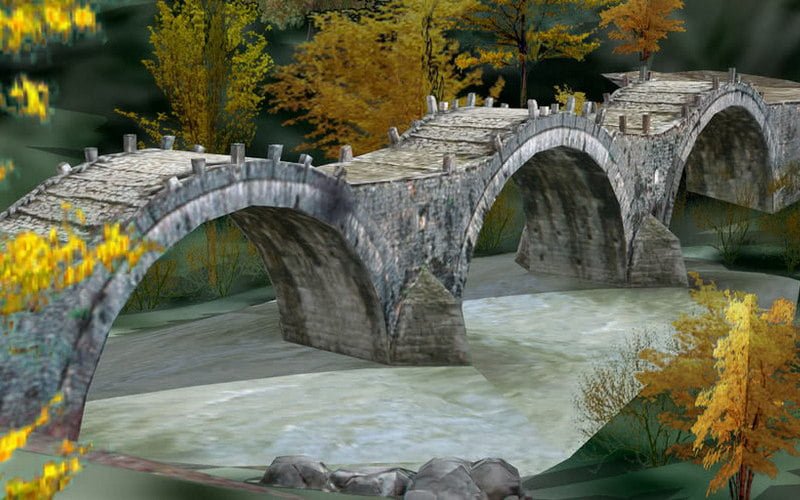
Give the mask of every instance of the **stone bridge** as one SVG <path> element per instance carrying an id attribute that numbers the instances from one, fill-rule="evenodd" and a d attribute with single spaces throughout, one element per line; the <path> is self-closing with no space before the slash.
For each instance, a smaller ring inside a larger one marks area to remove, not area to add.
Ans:
<path id="1" fill-rule="evenodd" d="M 95 148 L 86 149 L 86 162 L 74 167 L 62 164 L 56 174 L 0 214 L 0 232 L 12 236 L 26 230 L 43 235 L 61 222 L 60 202 L 68 201 L 85 210 L 86 224 L 71 223 L 76 233 L 96 243 L 102 225 L 117 221 L 168 249 L 204 222 L 230 214 L 247 239 L 256 244 L 276 291 L 282 332 L 285 340 L 388 364 L 464 364 L 470 361 L 460 302 L 473 249 L 484 218 L 506 182 L 513 178 L 523 193 L 526 224 L 515 260 L 528 270 L 577 277 L 618 286 L 686 286 L 687 280 L 678 240 L 667 228 L 683 172 L 689 190 L 722 200 L 741 203 L 740 191 L 753 190 L 750 206 L 771 213 L 800 199 L 799 192 L 769 191 L 769 184 L 800 158 L 800 83 L 723 73 L 655 74 L 641 81 L 632 74 L 607 75 L 622 86 L 598 106 L 587 105 L 576 115 L 573 102 L 561 110 L 529 102 L 528 109 L 476 105 L 471 94 L 466 107 L 428 101 L 429 113 L 401 135 L 391 128 L 387 147 L 355 157 L 344 146 L 339 162 L 314 168 L 306 154 L 299 164 L 280 160 L 281 146 L 270 146 L 266 159 L 245 157 L 243 146 L 234 144 L 230 156 L 171 150 L 171 138 L 164 138 L 161 149 L 136 150 L 135 139 L 126 135 L 122 153 L 98 156 Z M 55 296 L 41 312 L 15 314 L 17 329 L 5 341 L 38 348 L 19 354 L 0 353 L 0 427 L 31 422 L 41 405 L 60 389 L 65 395 L 65 409 L 45 431 L 56 436 L 78 437 L 86 395 L 112 323 L 159 252 L 150 252 L 130 271 L 125 263 L 112 274 L 100 265 L 89 279 Z"/>

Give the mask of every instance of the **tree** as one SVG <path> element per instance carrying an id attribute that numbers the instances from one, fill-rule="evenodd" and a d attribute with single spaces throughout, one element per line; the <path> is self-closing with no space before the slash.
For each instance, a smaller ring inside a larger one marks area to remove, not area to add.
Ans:
<path id="1" fill-rule="evenodd" d="M 676 347 L 671 353 L 649 348 L 641 351 L 640 357 L 654 367 L 635 374 L 635 378 L 644 386 L 639 396 L 650 399 L 666 393 L 671 399 L 675 406 L 659 414 L 659 421 L 673 429 L 688 434 L 702 411 L 695 403 L 700 392 L 712 386 L 717 382 L 718 376 L 714 366 L 713 351 L 717 341 L 728 333 L 729 327 L 724 313 L 730 299 L 742 300 L 746 294 L 738 291 L 718 290 L 714 283 L 705 284 L 697 273 L 690 273 L 696 288 L 689 291 L 691 297 L 698 307 L 697 314 L 691 315 L 683 314 L 674 322 Z M 671 445 L 667 452 L 678 458 L 692 460 L 694 456 L 692 443 L 681 443 Z"/>
<path id="2" fill-rule="evenodd" d="M 245 0 L 178 0 L 171 7 L 163 0 L 159 0 L 155 28 L 150 27 L 150 41 L 153 46 L 154 59 L 142 61 L 168 100 L 171 110 L 169 114 L 159 113 L 155 119 L 144 118 L 133 112 L 115 111 L 134 120 L 156 142 L 164 135 L 175 135 L 187 148 L 194 144 L 201 144 L 210 152 L 225 152 L 232 142 L 250 143 L 255 133 L 255 117 L 264 98 L 262 82 L 273 61 L 265 52 L 267 43 L 264 36 L 247 27 L 257 19 L 256 6 Z"/>
<path id="3" fill-rule="evenodd" d="M 646 65 L 652 54 L 660 50 L 659 40 L 665 39 L 670 32 L 684 32 L 683 21 L 667 18 L 673 11 L 684 8 L 684 2 L 680 0 L 626 0 L 625 2 L 612 7 L 600 13 L 601 19 L 600 26 L 604 27 L 613 24 L 617 28 L 608 34 L 609 39 L 623 41 L 624 43 L 614 48 L 614 52 L 619 54 L 638 53 L 640 62 Z"/>
<path id="4" fill-rule="evenodd" d="M 714 351 L 715 367 L 720 377 L 715 385 L 699 394 L 696 401 L 697 406 L 706 408 L 691 428 L 695 436 L 693 447 L 706 469 L 720 461 L 726 461 L 710 483 L 707 495 L 717 490 L 727 481 L 731 498 L 735 500 L 749 500 L 754 473 L 768 474 L 773 479 L 777 473 L 777 468 L 769 459 L 776 451 L 783 450 L 794 456 L 800 455 L 794 444 L 800 433 L 800 418 L 796 412 L 800 403 L 800 374 L 793 370 L 798 361 L 797 342 L 797 328 L 793 326 L 795 311 L 794 303 L 782 298 L 775 301 L 767 312 L 759 313 L 756 295 L 748 294 L 741 300 L 731 299 L 726 309 L 726 318 L 731 326 L 729 334 L 720 339 Z"/>
<path id="5" fill-rule="evenodd" d="M 520 107 L 524 107 L 527 100 L 528 63 L 535 64 L 543 60 L 553 58 L 568 58 L 580 61 L 599 46 L 599 41 L 589 39 L 595 30 L 581 30 L 587 14 L 620 0 L 480 0 L 479 4 L 467 14 L 466 28 L 491 34 L 495 37 L 490 50 L 479 48 L 477 57 L 464 53 L 456 60 L 459 67 L 463 68 L 478 64 L 490 64 L 496 68 L 505 67 L 515 61 L 520 71 Z"/>
<path id="6" fill-rule="evenodd" d="M 346 10 L 372 10 L 381 5 L 387 4 L 389 0 L 256 0 L 260 10 L 262 21 L 272 23 L 278 29 L 283 30 L 289 27 L 298 27 L 304 23 L 309 14 L 337 10 L 337 11 Z M 309 23 L 309 34 L 311 27 Z"/>
<path id="7" fill-rule="evenodd" d="M 458 52 L 458 43 L 445 39 L 444 32 L 455 27 L 457 17 L 472 0 L 400 0 L 354 20 L 339 12 L 328 12 L 311 16 L 319 31 L 313 40 L 299 45 L 293 63 L 277 69 L 274 83 L 267 85 L 274 111 L 289 111 L 298 115 L 284 122 L 287 126 L 304 120 L 313 126 L 313 131 L 305 136 L 310 141 L 299 145 L 296 149 L 321 148 L 328 158 L 336 158 L 339 145 L 350 144 L 356 152 L 366 152 L 385 146 L 389 127 L 395 126 L 402 130 L 425 113 L 425 96 L 434 93 L 439 100 L 450 100 L 462 93 L 468 86 L 480 84 L 481 70 L 462 73 L 450 63 Z"/>

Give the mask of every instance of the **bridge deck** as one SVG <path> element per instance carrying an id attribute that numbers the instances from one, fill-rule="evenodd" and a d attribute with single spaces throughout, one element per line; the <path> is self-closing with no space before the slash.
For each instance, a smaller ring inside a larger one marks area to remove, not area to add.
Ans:
<path id="1" fill-rule="evenodd" d="M 739 73 L 743 82 L 748 83 L 761 93 L 767 104 L 795 103 L 800 101 L 800 83 L 792 81 L 761 76 Z M 689 83 L 696 82 L 707 82 L 709 90 L 713 76 L 717 76 L 724 83 L 728 77 L 728 72 L 699 70 L 693 71 L 668 73 L 652 72 L 652 81 L 668 82 L 672 83 L 683 82 Z M 608 73 L 603 75 L 616 84 L 621 85 L 623 75 L 627 75 L 631 82 L 635 82 L 638 78 L 638 71 L 623 73 Z"/>
<path id="2" fill-rule="evenodd" d="M 67 223 L 74 233 L 84 239 L 90 234 L 102 229 L 104 224 L 129 218 L 145 205 L 154 193 L 164 188 L 164 181 L 173 176 L 180 178 L 192 175 L 190 158 L 205 157 L 209 170 L 230 162 L 230 156 L 170 150 L 147 149 L 129 153 L 120 153 L 101 156 L 92 164 L 81 164 L 65 175 L 57 175 L 48 179 L 19 201 L 0 214 L 0 234 L 15 235 L 24 231 L 30 231 L 42 236 L 47 235 L 50 227 L 57 226 L 60 239 L 64 241 L 67 234 L 60 228 L 63 220 L 62 202 L 68 202 L 85 213 L 85 223 L 81 223 L 72 215 Z"/>
<path id="3" fill-rule="evenodd" d="M 92 164 L 81 164 L 66 175 L 57 175 L 47 180 L 0 215 L 0 236 L 28 231 L 43 235 L 62 222 L 61 202 L 70 202 L 82 209 L 87 217 L 84 224 L 72 219 L 68 225 L 83 239 L 109 222 L 128 219 L 144 206 L 155 192 L 164 189 L 164 181 L 173 176 L 180 178 L 192 175 L 190 158 L 205 157 L 209 168 L 230 163 L 230 156 L 182 151 L 149 149 L 130 153 L 121 153 L 102 156 Z M 396 181 L 442 175 L 442 158 L 445 153 L 455 154 L 456 168 L 463 169 L 494 154 L 493 137 L 499 134 L 502 140 L 513 135 L 516 128 L 528 120 L 528 109 L 474 107 L 457 109 L 424 118 L 404 133 L 400 144 L 363 154 L 343 163 L 347 171 L 346 181 L 354 185 Z M 681 123 L 681 105 L 693 102 L 694 96 L 712 91 L 712 75 L 719 76 L 721 84 L 727 80 L 727 72 L 696 71 L 681 73 L 653 73 L 650 81 L 637 82 L 638 73 L 627 73 L 632 85 L 618 89 L 605 106 L 606 116 L 602 126 L 619 134 L 619 115 L 627 116 L 627 135 L 642 135 L 642 115 L 647 112 L 651 118 L 651 134 L 661 134 Z M 742 74 L 743 81 L 750 83 L 763 94 L 767 103 L 775 105 L 787 102 L 800 102 L 800 83 Z M 333 174 L 338 162 L 317 167 L 323 172 Z M 604 76 L 618 83 L 622 81 L 624 73 L 611 73 Z M 64 231 L 58 231 L 62 241 L 66 237 Z"/>

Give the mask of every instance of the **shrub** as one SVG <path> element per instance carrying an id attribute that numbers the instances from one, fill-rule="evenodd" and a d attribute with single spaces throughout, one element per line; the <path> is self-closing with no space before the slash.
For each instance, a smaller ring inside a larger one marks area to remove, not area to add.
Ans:
<path id="1" fill-rule="evenodd" d="M 696 206 L 691 212 L 697 226 L 703 229 L 712 229 L 716 236 L 716 241 L 712 246 L 722 255 L 723 263 L 727 266 L 733 265 L 740 253 L 742 247 L 747 241 L 747 237 L 751 226 L 750 207 L 755 199 L 755 195 L 750 189 L 737 192 L 737 204 L 725 203 L 721 214 L 716 213 L 713 207 L 717 203 L 707 201 Z"/>
<path id="2" fill-rule="evenodd" d="M 191 243 L 186 251 L 186 261 L 190 270 L 187 279 L 190 283 L 189 287 L 192 293 L 203 295 L 210 291 L 215 297 L 223 297 L 229 295 L 236 279 L 245 274 L 252 275 L 257 272 L 259 264 L 252 262 L 257 254 L 253 243 L 247 242 L 247 249 L 243 250 L 242 242 L 244 238 L 241 232 L 228 216 L 204 223 L 205 243 Z"/>
<path id="3" fill-rule="evenodd" d="M 508 232 L 516 213 L 512 196 L 518 192 L 518 188 L 514 181 L 509 181 L 503 188 L 489 211 L 486 215 L 475 246 L 475 253 L 484 255 L 497 253 L 499 248 L 505 239 L 509 236 Z"/>
<path id="4" fill-rule="evenodd" d="M 761 226 L 764 230 L 778 238 L 781 244 L 781 255 L 786 266 L 787 272 L 792 274 L 800 263 L 800 204 L 797 203 L 775 214 L 764 217 L 761 222 Z"/>
<path id="5" fill-rule="evenodd" d="M 659 421 L 658 416 L 673 405 L 666 394 L 648 398 L 638 397 L 643 385 L 635 378 L 635 373 L 645 370 L 650 364 L 639 357 L 640 351 L 654 346 L 663 337 L 652 330 L 645 330 L 627 337 L 623 343 L 614 345 L 612 357 L 602 363 L 595 364 L 590 372 L 583 375 L 580 380 L 578 394 L 573 401 L 577 411 L 576 424 L 585 437 L 594 441 L 595 449 L 600 449 L 606 457 L 620 454 L 640 465 L 654 467 L 667 464 L 670 460 L 667 451 L 672 444 L 688 440 L 689 434 L 674 431 Z M 670 348 L 676 348 L 674 342 L 670 342 Z"/>

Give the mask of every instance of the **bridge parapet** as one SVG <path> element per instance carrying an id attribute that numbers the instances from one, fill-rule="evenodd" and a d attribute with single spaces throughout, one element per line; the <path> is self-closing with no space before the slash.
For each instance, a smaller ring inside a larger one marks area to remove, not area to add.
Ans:
<path id="1" fill-rule="evenodd" d="M 98 157 L 95 150 L 86 151 L 87 161 L 73 168 L 65 166 L 0 216 L 0 231 L 13 235 L 28 229 L 45 236 L 50 227 L 61 222 L 59 203 L 71 199 L 87 213 L 86 224 L 72 223 L 88 236 L 107 222 L 122 221 L 147 238 L 169 247 L 205 221 L 229 214 L 258 249 L 276 289 L 284 339 L 314 347 L 391 364 L 465 363 L 469 357 L 460 303 L 470 261 L 485 218 L 506 183 L 513 178 L 523 192 L 526 221 L 516 259 L 524 268 L 624 286 L 683 285 L 686 278 L 678 240 L 667 229 L 675 192 L 685 165 L 701 173 L 692 182 L 709 194 L 723 196 L 726 186 L 708 182 L 716 167 L 733 163 L 739 179 L 761 186 L 783 161 L 800 158 L 800 100 L 773 104 L 748 85 L 696 81 L 671 83 L 655 79 L 619 89 L 600 111 L 580 117 L 569 111 L 537 114 L 528 109 L 465 106 L 454 109 L 432 105 L 431 112 L 401 134 L 389 133 L 391 146 L 314 168 L 307 154 L 299 163 L 281 161 L 281 148 L 272 144 L 265 159 L 247 158 L 238 146 L 231 156 L 170 150 L 173 140 L 163 140 L 163 149 L 137 150 L 128 137 L 122 153 Z M 38 315 L 22 314 L 18 320 L 29 341 L 54 349 L 42 366 L 0 356 L 0 425 L 24 422 L 59 388 L 66 392 L 69 413 L 54 426 L 56 434 L 73 436 L 79 426 L 85 394 L 111 323 L 158 254 L 149 252 L 127 276 L 124 265 L 112 276 L 100 267 L 90 279 L 66 291 Z M 638 133 L 644 123 L 628 119 L 623 133 L 615 116 L 634 111 L 649 114 L 648 134 Z M 762 174 L 742 174 L 755 160 L 766 167 Z M 85 310 L 78 318 L 69 314 L 76 307 Z M 798 193 L 783 193 L 784 199 L 797 199 Z M 204 166 L 192 159 L 206 158 Z"/>

